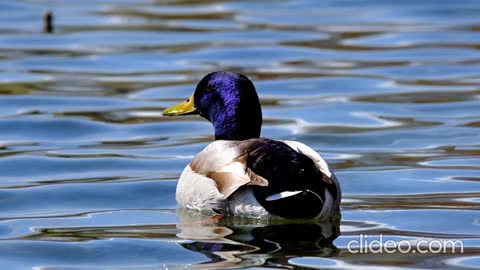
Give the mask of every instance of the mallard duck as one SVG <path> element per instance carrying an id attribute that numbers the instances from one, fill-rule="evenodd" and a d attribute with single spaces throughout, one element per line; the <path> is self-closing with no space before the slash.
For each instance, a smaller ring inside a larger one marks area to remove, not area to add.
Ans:
<path id="1" fill-rule="evenodd" d="M 179 205 L 184 208 L 228 214 L 255 217 L 280 217 L 292 219 L 302 218 L 307 219 L 332 217 L 339 209 L 341 194 L 339 183 L 327 164 L 318 153 L 301 142 L 276 140 L 260 137 L 262 121 L 262 112 L 258 96 L 253 83 L 245 76 L 237 73 L 218 71 L 206 75 L 198 84 L 192 96 L 185 101 L 164 110 L 162 114 L 166 116 L 197 114 L 211 122 L 214 128 L 215 140 L 195 156 L 182 173 L 177 184 L 176 199 Z"/>

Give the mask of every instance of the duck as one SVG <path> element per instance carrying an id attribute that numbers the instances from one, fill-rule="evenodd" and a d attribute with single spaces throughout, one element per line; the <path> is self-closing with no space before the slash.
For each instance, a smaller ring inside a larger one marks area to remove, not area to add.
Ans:
<path id="1" fill-rule="evenodd" d="M 163 116 L 199 115 L 213 124 L 215 139 L 200 152 L 196 154 L 180 175 L 176 190 L 176 200 L 181 208 L 203 212 L 209 212 L 226 215 L 262 218 L 276 217 L 290 219 L 321 219 L 332 218 L 340 211 L 341 191 L 337 178 L 326 162 L 315 150 L 300 142 L 288 140 L 277 140 L 261 137 L 262 113 L 259 97 L 252 81 L 244 75 L 238 73 L 223 71 L 217 71 L 208 74 L 200 80 L 191 96 L 186 100 L 163 111 Z"/>

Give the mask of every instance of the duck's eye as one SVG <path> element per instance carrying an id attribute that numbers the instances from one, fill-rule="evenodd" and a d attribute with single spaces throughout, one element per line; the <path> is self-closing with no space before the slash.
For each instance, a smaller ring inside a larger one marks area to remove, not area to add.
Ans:
<path id="1" fill-rule="evenodd" d="M 212 92 L 213 90 L 213 88 L 207 86 L 205 89 L 206 92 Z"/>

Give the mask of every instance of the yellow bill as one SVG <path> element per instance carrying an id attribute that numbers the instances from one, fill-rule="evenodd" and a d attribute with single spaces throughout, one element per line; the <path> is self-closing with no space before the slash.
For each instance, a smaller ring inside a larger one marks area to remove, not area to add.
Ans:
<path id="1" fill-rule="evenodd" d="M 166 116 L 170 116 L 183 115 L 192 113 L 196 112 L 196 108 L 194 105 L 194 99 L 193 94 L 190 98 L 183 102 L 173 106 L 166 109 L 162 112 L 162 115 Z"/>

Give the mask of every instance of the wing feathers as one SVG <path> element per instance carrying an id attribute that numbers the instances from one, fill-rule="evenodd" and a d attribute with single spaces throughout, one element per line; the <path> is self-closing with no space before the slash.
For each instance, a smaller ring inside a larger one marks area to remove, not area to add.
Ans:
<path id="1" fill-rule="evenodd" d="M 195 156 L 190 165 L 193 171 L 199 174 L 204 175 L 214 181 L 219 192 L 226 198 L 227 198 L 239 188 L 244 185 L 249 185 L 268 186 L 268 181 L 264 178 L 256 174 L 247 167 L 248 152 L 243 151 L 243 146 L 241 142 L 229 141 L 215 141 L 208 146 L 201 152 Z"/>
<path id="2" fill-rule="evenodd" d="M 209 179 L 210 178 L 215 181 L 218 191 L 226 198 L 228 197 L 240 187 L 248 183 L 250 181 L 246 178 L 243 178 L 233 173 L 227 172 L 210 172 L 210 173 L 206 175 Z"/>
<path id="3" fill-rule="evenodd" d="M 249 185 L 266 186 L 268 186 L 268 181 L 264 178 L 254 173 L 251 169 L 247 168 L 246 174 L 250 180 L 251 181 L 247 184 Z"/>
<path id="4" fill-rule="evenodd" d="M 298 191 L 286 191 L 274 194 L 269 196 L 264 199 L 267 201 L 273 201 L 278 200 L 284 198 L 285 198 L 296 195 L 304 191 L 302 190 Z"/>
<path id="5" fill-rule="evenodd" d="M 322 179 L 325 183 L 332 184 L 333 182 L 331 179 L 332 174 L 327 164 L 323 158 L 315 151 L 311 148 L 304 144 L 296 141 L 286 141 L 288 140 L 284 141 L 283 142 L 292 148 L 299 153 L 303 154 L 308 157 L 314 161 L 316 165 L 318 170 L 323 174 Z"/>

